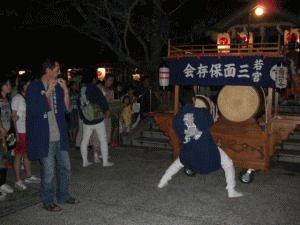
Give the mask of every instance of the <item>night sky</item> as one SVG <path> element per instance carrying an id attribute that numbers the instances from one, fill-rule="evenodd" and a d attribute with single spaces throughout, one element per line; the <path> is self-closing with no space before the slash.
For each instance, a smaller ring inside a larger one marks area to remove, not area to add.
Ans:
<path id="1" fill-rule="evenodd" d="M 17 1 L 13 0 L 8 3 L 0 3 L 0 11 L 1 39 L 2 46 L 1 51 L 3 57 L 2 66 L 5 71 L 15 69 L 29 69 L 34 70 L 38 69 L 45 58 L 49 55 L 54 55 L 62 59 L 62 66 L 69 67 L 72 65 L 82 66 L 86 66 L 108 61 L 116 61 L 116 56 L 112 53 L 107 48 L 83 35 L 77 33 L 73 30 L 69 28 L 62 28 L 61 26 L 39 27 L 35 25 L 30 25 L 20 28 L 22 22 L 23 16 L 31 6 L 36 6 L 38 0 L 29 0 Z M 203 21 L 207 23 L 212 18 L 223 18 L 230 13 L 236 8 L 245 3 L 244 1 L 232 0 L 225 1 L 209 0 L 204 1 L 194 0 L 187 0 L 185 4 L 171 16 L 178 22 L 182 34 L 186 33 L 196 23 Z M 299 6 L 288 5 L 288 7 L 296 12 L 299 12 Z M 171 3 L 177 0 L 169 0 L 169 10 L 173 7 Z M 11 12 L 17 12 L 17 16 Z"/>

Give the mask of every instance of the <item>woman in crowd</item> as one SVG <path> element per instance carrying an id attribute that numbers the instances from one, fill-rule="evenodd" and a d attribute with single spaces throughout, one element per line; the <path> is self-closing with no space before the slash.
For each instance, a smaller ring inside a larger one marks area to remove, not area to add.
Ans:
<path id="1" fill-rule="evenodd" d="M 113 76 L 110 74 L 105 77 L 103 84 L 100 83 L 96 85 L 101 91 L 104 97 L 105 97 L 108 104 L 112 101 L 114 100 L 113 82 L 114 80 Z M 101 151 L 100 148 L 100 144 L 98 140 L 97 136 L 95 132 L 93 132 L 91 136 L 91 138 L 90 143 L 93 149 L 94 153 L 94 160 L 95 164 L 100 162 L 99 158 L 103 158 L 102 157 L 99 153 Z M 107 138 L 107 142 L 110 146 L 111 142 L 112 124 L 110 111 L 109 110 L 104 120 L 105 122 L 106 132 Z"/>
<path id="2" fill-rule="evenodd" d="M 105 97 L 108 104 L 114 100 L 114 94 L 113 87 L 114 77 L 110 74 L 109 74 L 105 77 L 103 85 L 98 85 L 100 88 L 104 96 Z M 109 114 L 108 117 L 105 118 L 105 123 L 107 134 L 107 140 L 110 145 L 111 139 L 112 128 L 111 121 L 111 114 Z"/>
<path id="3" fill-rule="evenodd" d="M 15 150 L 14 168 L 15 172 L 16 181 L 15 186 L 18 190 L 23 190 L 27 189 L 20 176 L 20 167 L 22 159 L 24 165 L 26 174 L 25 183 L 39 183 L 41 179 L 32 175 L 31 162 L 28 157 L 26 146 L 26 103 L 25 99 L 26 91 L 31 82 L 32 78 L 31 74 L 27 73 L 19 77 L 19 84 L 17 89 L 17 93 L 12 99 L 11 105 L 13 117 L 17 118 L 15 125 L 17 136 L 17 142 Z"/>
<path id="4" fill-rule="evenodd" d="M 9 76 L 5 76 L 1 78 L 0 89 L 0 131 L 2 139 L 2 143 L 0 154 L 0 192 L 2 193 L 2 197 L 9 193 L 13 193 L 15 191 L 7 184 L 6 183 L 6 178 L 9 166 L 6 162 L 8 162 L 4 159 L 5 155 L 10 154 L 8 151 L 8 147 L 6 144 L 6 140 L 7 134 L 11 127 L 13 126 L 11 109 L 10 104 L 8 97 L 12 89 L 10 77 Z"/>
<path id="5" fill-rule="evenodd" d="M 98 136 L 98 142 L 100 142 L 101 151 L 103 162 L 103 167 L 111 166 L 114 164 L 108 161 L 108 148 L 107 137 L 104 119 L 109 112 L 108 105 L 106 100 L 99 88 L 96 86 L 97 78 L 96 74 L 92 73 L 85 75 L 84 80 L 85 86 L 82 87 L 80 91 L 80 115 L 83 120 L 83 136 L 81 144 L 81 153 L 83 161 L 83 167 L 86 167 L 92 164 L 88 160 L 88 153 L 87 149 L 89 141 L 93 132 Z M 92 113 L 90 114 L 98 116 L 94 118 L 88 118 L 84 115 L 85 107 L 92 104 L 94 109 L 100 108 L 103 116 L 99 117 L 99 110 L 97 110 L 97 113 Z"/>
<path id="6" fill-rule="evenodd" d="M 119 133 L 120 127 L 120 117 L 121 111 L 118 110 L 118 111 L 113 114 L 112 115 L 111 119 L 112 129 L 112 134 L 111 147 L 118 147 L 120 144 L 120 140 L 119 136 L 120 132 Z M 123 94 L 123 87 L 121 83 L 117 82 L 114 86 L 114 96 L 115 100 L 121 102 L 121 98 Z"/>

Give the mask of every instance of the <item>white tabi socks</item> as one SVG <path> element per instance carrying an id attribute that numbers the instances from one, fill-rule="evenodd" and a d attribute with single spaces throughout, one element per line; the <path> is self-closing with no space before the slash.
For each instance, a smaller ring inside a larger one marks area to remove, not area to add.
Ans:
<path id="1" fill-rule="evenodd" d="M 158 188 L 162 188 L 165 187 L 172 178 L 172 176 L 176 174 L 178 171 L 184 167 L 182 163 L 180 161 L 179 156 L 169 167 L 166 171 L 162 178 L 161 179 L 158 185 Z"/>
<path id="2" fill-rule="evenodd" d="M 226 188 L 228 193 L 228 197 L 231 198 L 235 198 L 242 197 L 243 195 L 243 194 L 235 190 L 236 183 L 235 178 L 235 169 L 232 161 L 224 151 L 220 148 L 219 148 L 221 159 L 221 165 L 225 173 L 225 177 L 227 185 Z"/>

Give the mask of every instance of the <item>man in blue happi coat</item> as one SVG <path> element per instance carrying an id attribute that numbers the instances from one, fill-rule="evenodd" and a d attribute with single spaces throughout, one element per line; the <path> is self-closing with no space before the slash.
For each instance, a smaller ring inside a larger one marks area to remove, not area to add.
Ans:
<path id="1" fill-rule="evenodd" d="M 70 103 L 69 92 L 65 80 L 57 77 L 60 73 L 60 64 L 54 58 L 50 57 L 44 61 L 42 68 L 42 74 L 40 78 L 34 82 L 28 87 L 26 99 L 27 109 L 26 123 L 27 137 L 27 149 L 31 160 L 39 160 L 42 168 L 41 181 L 41 198 L 44 208 L 49 211 L 56 212 L 62 209 L 57 203 L 61 204 L 65 203 L 74 204 L 80 203 L 77 199 L 70 196 L 69 192 L 70 176 L 70 167 L 69 148 L 67 128 L 65 117 L 65 113 L 70 112 Z M 56 187 L 53 181 L 56 175 Z"/>
<path id="2" fill-rule="evenodd" d="M 213 119 L 209 111 L 205 108 L 201 108 L 195 107 L 196 98 L 193 89 L 191 88 L 185 91 L 182 96 L 182 100 L 183 106 L 179 113 L 177 113 L 173 120 L 173 127 L 180 140 L 181 149 L 179 158 L 175 160 L 167 170 L 161 179 L 158 185 L 159 189 L 165 187 L 175 174 L 184 167 L 196 172 L 203 174 L 207 174 L 222 168 L 224 169 L 227 184 L 226 188 L 228 193 L 228 198 L 234 198 L 243 196 L 243 194 L 236 191 L 235 188 L 236 184 L 235 179 L 235 171 L 232 161 L 224 151 L 216 145 L 210 132 L 209 129 L 214 123 Z"/>

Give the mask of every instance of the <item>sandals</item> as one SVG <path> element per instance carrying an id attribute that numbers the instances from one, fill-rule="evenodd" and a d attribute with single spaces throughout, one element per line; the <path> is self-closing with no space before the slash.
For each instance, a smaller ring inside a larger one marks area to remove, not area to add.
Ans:
<path id="1" fill-rule="evenodd" d="M 70 204 L 78 204 L 81 202 L 79 200 L 73 197 L 71 197 L 66 201 L 65 202 L 65 203 Z"/>
<path id="2" fill-rule="evenodd" d="M 58 212 L 62 210 L 62 208 L 58 205 L 54 203 L 49 204 L 48 206 L 44 206 L 43 208 L 48 211 L 53 212 Z M 72 204 L 79 204 L 80 201 L 77 199 L 73 197 L 71 197 L 66 201 L 63 203 Z"/>
<path id="3" fill-rule="evenodd" d="M 58 205 L 54 203 L 49 204 L 48 206 L 44 206 L 43 208 L 48 211 L 53 212 L 58 212 L 62 210 L 62 208 Z"/>

